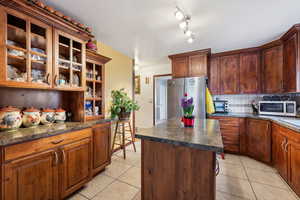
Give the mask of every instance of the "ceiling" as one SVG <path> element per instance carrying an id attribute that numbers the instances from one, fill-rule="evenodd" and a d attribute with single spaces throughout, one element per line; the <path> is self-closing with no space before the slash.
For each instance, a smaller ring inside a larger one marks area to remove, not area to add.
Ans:
<path id="1" fill-rule="evenodd" d="M 92 27 L 97 40 L 99 40 L 119 51 L 135 59 L 138 64 L 142 66 L 160 62 L 161 63 L 167 60 L 167 55 L 206 48 L 211 48 L 213 52 L 219 52 L 223 51 L 257 46 L 277 38 L 290 28 L 293 24 L 300 23 L 300 0 L 202 0 L 187 0 L 183 1 L 163 0 L 65 0 L 43 0 L 46 4 L 50 5 L 83 23 Z M 190 44 L 186 42 L 186 37 L 178 26 L 178 22 L 174 15 L 176 4 L 193 17 L 190 26 L 196 35 L 196 39 L 194 43 Z"/>

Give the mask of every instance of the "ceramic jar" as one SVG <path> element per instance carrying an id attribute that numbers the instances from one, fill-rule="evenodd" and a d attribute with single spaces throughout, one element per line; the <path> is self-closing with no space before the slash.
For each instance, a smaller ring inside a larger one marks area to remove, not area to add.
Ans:
<path id="1" fill-rule="evenodd" d="M 18 108 L 10 107 L 5 107 L 1 109 L 0 110 L 0 131 L 9 130 L 13 130 L 19 128 L 22 124 L 22 117 L 19 109 Z"/>
<path id="2" fill-rule="evenodd" d="M 52 124 L 55 120 L 55 110 L 49 109 L 44 109 L 41 113 L 41 123 L 44 125 L 48 125 Z"/>
<path id="3" fill-rule="evenodd" d="M 65 122 L 66 118 L 66 111 L 60 108 L 58 109 L 56 109 L 55 112 L 55 120 L 57 123 L 61 123 Z"/>
<path id="4" fill-rule="evenodd" d="M 40 112 L 38 109 L 33 108 L 29 108 L 23 111 L 23 126 L 28 127 L 33 127 L 39 125 L 40 121 L 41 121 Z"/>

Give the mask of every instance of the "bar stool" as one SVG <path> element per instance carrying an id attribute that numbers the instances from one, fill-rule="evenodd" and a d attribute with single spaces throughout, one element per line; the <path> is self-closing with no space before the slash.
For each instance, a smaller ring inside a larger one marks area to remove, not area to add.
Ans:
<path id="1" fill-rule="evenodd" d="M 125 160 L 126 158 L 126 141 L 128 141 L 133 144 L 134 150 L 136 153 L 136 150 L 134 138 L 133 132 L 131 126 L 130 120 L 120 120 L 118 121 L 117 121 L 115 130 L 114 135 L 112 148 L 112 152 L 113 154 L 115 144 L 120 146 L 123 150 L 123 156 Z M 116 143 L 116 139 L 117 135 L 120 135 L 122 139 L 121 139 L 120 143 Z M 126 138 L 126 131 L 130 132 L 130 137 L 128 138 Z M 128 126 L 129 130 L 125 128 L 127 128 Z"/>

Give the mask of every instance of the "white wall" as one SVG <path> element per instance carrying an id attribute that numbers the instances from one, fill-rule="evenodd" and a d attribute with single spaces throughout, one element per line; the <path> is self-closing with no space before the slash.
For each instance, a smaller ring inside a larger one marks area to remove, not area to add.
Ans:
<path id="1" fill-rule="evenodd" d="M 138 102 L 140 106 L 140 110 L 136 112 L 136 127 L 139 128 L 148 128 L 153 126 L 153 75 L 170 74 L 171 72 L 171 63 L 169 62 L 166 64 L 155 64 L 148 66 L 140 67 L 140 69 L 134 73 L 141 76 L 141 94 L 135 94 L 135 98 Z M 149 84 L 146 84 L 146 77 L 150 77 L 150 81 Z"/>

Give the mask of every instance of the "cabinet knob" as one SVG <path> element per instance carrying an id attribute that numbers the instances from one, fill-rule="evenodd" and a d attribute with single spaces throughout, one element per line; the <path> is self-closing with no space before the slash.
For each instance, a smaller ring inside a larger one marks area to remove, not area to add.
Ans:
<path id="1" fill-rule="evenodd" d="M 50 85 L 51 83 L 49 77 L 50 79 L 50 73 L 47 73 L 46 80 L 47 84 Z"/>
<path id="2" fill-rule="evenodd" d="M 55 75 L 54 78 L 54 82 L 56 86 L 58 86 L 57 75 Z"/>

